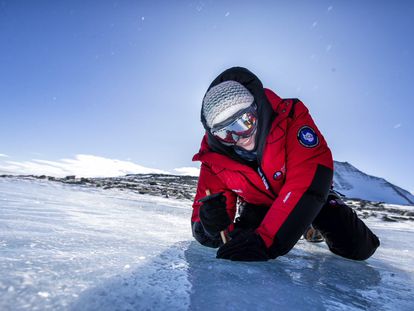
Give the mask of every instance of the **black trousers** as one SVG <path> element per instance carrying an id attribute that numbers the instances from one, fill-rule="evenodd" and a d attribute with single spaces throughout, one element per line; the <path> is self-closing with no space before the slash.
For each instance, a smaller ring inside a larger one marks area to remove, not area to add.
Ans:
<path id="1" fill-rule="evenodd" d="M 378 237 L 373 233 L 357 215 L 353 209 L 345 204 L 334 191 L 330 191 L 326 202 L 311 224 L 321 232 L 330 250 L 337 255 L 350 259 L 357 260 L 364 260 L 372 256 L 380 244 Z M 243 203 L 240 207 L 240 216 L 236 220 L 235 227 L 243 229 L 252 228 L 254 229 L 258 227 L 265 216 L 269 207 L 263 206 L 258 206 L 247 203 Z M 274 245 L 285 251 L 278 253 L 282 256 L 291 250 L 303 232 L 295 232 L 294 239 L 277 240 Z M 303 223 L 301 228 L 309 227 L 309 223 Z M 290 231 L 300 230 L 300 227 L 290 229 Z"/>
<path id="2" fill-rule="evenodd" d="M 357 215 L 355 211 L 344 203 L 340 198 L 333 193 L 328 196 L 328 199 L 317 216 L 312 223 L 315 228 L 319 230 L 324 237 L 330 251 L 338 255 L 349 259 L 358 260 L 365 260 L 372 256 L 380 244 L 378 237 L 373 233 Z"/>

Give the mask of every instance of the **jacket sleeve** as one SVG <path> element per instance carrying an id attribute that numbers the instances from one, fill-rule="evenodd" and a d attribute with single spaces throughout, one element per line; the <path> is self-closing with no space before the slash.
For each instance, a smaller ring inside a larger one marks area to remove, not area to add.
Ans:
<path id="1" fill-rule="evenodd" d="M 266 245 L 272 258 L 288 253 L 300 238 L 307 227 L 316 217 L 326 200 L 332 182 L 333 172 L 333 161 L 331 153 L 324 138 L 316 126 L 304 104 L 299 102 L 295 104 L 293 117 L 288 121 L 285 144 L 285 153 L 286 177 L 285 182 L 278 196 L 272 205 L 256 232 L 260 234 Z"/>
<path id="2" fill-rule="evenodd" d="M 231 191 L 227 187 L 220 179 L 210 168 L 206 163 L 202 163 L 195 197 L 193 205 L 193 210 L 191 219 L 192 233 L 196 240 L 203 245 L 216 248 L 222 244 L 220 235 L 215 236 L 211 236 L 206 233 L 199 219 L 199 210 L 201 203 L 197 201 L 206 196 L 206 190 L 208 189 L 212 194 L 220 192 L 223 192 L 226 197 L 226 208 L 230 218 L 232 221 L 234 219 L 236 211 L 236 204 L 237 196 Z M 232 230 L 232 224 L 228 228 Z"/>

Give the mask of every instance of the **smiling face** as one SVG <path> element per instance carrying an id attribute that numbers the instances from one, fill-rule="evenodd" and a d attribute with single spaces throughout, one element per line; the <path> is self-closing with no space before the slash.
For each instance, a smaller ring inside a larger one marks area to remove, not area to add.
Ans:
<path id="1" fill-rule="evenodd" d="M 256 131 L 249 137 L 245 138 L 241 138 L 237 141 L 236 146 L 242 148 L 247 151 L 252 151 L 255 147 L 257 131 Z"/>

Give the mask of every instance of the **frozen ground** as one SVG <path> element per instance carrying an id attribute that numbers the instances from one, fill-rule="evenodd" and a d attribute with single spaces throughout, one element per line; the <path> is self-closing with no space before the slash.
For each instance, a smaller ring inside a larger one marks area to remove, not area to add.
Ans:
<path id="1" fill-rule="evenodd" d="M 302 241 L 287 256 L 264 263 L 236 263 L 215 259 L 215 250 L 202 247 L 192 240 L 189 221 L 191 209 L 189 201 L 177 201 L 112 190 L 103 190 L 43 181 L 0 178 L 0 310 L 220 310 L 413 310 L 414 280 L 414 233 L 413 222 L 390 223 L 374 220 L 369 223 L 383 244 L 374 257 L 364 262 L 354 262 L 331 255 L 324 244 L 315 245 Z"/>

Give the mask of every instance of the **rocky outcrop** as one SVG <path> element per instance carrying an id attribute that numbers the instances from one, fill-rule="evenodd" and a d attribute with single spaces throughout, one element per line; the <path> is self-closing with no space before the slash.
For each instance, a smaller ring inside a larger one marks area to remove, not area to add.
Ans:
<path id="1" fill-rule="evenodd" d="M 112 189 L 116 189 L 120 191 L 131 191 L 139 194 L 150 195 L 174 199 L 192 201 L 195 195 L 198 178 L 189 176 L 168 175 L 158 174 L 134 174 L 121 177 L 105 178 L 78 178 L 75 176 L 68 176 L 61 178 L 52 177 L 43 175 L 39 176 L 29 175 L 20 176 L 8 175 L 0 175 L 0 178 L 14 178 L 33 179 L 87 187 L 101 188 L 105 190 Z M 410 206 L 405 207 L 389 205 L 382 202 L 376 202 L 364 200 L 344 198 L 344 201 L 354 209 L 361 218 L 365 219 L 375 217 L 389 222 L 396 221 L 414 221 L 414 207 Z"/>

